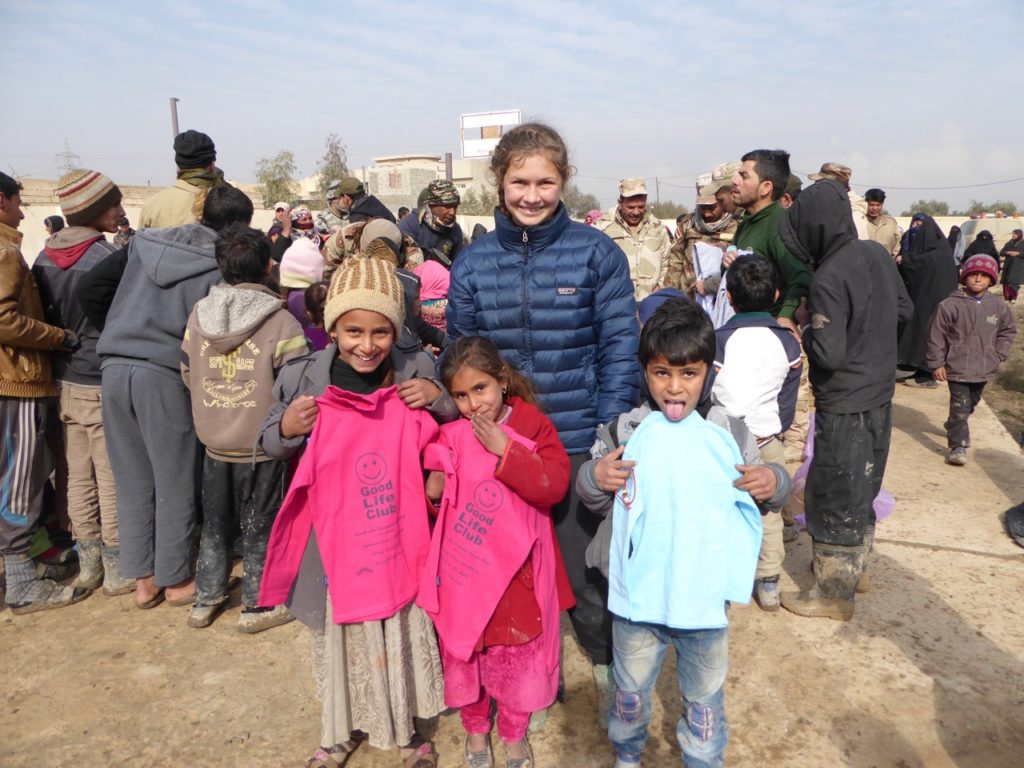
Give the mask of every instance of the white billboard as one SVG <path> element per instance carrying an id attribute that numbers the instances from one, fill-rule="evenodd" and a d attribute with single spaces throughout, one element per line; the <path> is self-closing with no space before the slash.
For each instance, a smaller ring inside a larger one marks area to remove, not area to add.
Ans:
<path id="1" fill-rule="evenodd" d="M 460 114 L 460 130 L 462 157 L 463 159 L 488 157 L 497 145 L 506 130 L 521 123 L 521 110 L 510 110 Z"/>

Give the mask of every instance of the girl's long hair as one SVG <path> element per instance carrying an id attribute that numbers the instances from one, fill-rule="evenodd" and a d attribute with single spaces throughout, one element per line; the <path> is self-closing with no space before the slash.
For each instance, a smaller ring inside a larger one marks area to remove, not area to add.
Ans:
<path id="1" fill-rule="evenodd" d="M 507 382 L 506 397 L 516 396 L 525 402 L 539 408 L 535 390 L 531 380 L 502 358 L 498 350 L 491 341 L 479 336 L 466 336 L 458 338 L 446 348 L 440 371 L 440 378 L 446 389 L 450 390 L 455 375 L 465 366 L 481 371 L 500 381 Z"/>

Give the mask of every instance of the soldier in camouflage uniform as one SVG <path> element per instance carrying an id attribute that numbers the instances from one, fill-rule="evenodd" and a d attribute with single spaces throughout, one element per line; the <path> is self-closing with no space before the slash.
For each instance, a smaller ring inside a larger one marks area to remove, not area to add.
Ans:
<path id="1" fill-rule="evenodd" d="M 326 191 L 328 209 L 318 215 L 316 221 L 316 228 L 322 232 L 333 233 L 341 229 L 347 224 L 348 210 L 342 207 L 343 200 L 339 189 L 342 184 L 342 180 L 335 180 L 330 183 Z"/>
<path id="2" fill-rule="evenodd" d="M 425 190 L 425 198 L 415 214 L 411 214 L 399 222 L 399 228 L 403 235 L 410 237 L 423 249 L 425 258 L 437 261 L 448 269 L 465 245 L 464 235 L 456 219 L 458 208 L 461 202 L 461 197 L 454 184 L 450 180 L 438 179 L 431 182 Z"/>
<path id="3" fill-rule="evenodd" d="M 661 286 L 666 274 L 671 243 L 665 225 L 647 209 L 647 190 L 644 178 L 627 178 L 620 181 L 618 205 L 614 210 L 606 213 L 593 225 L 613 239 L 626 256 L 628 262 L 636 300 L 641 301 Z"/>
<path id="4" fill-rule="evenodd" d="M 348 224 L 336 232 L 326 241 L 323 251 L 325 265 L 322 280 L 329 282 L 334 272 L 348 256 L 362 253 L 362 230 L 372 219 Z M 424 257 L 421 249 L 412 238 L 403 233 L 401 253 L 405 256 L 402 265 L 405 269 L 411 270 L 423 263 Z"/>
<path id="5" fill-rule="evenodd" d="M 697 208 L 682 224 L 679 236 L 670 251 L 666 276 L 662 286 L 676 288 L 692 298 L 698 293 L 713 294 L 717 291 L 720 278 L 698 281 L 694 267 L 694 243 L 703 242 L 725 250 L 732 243 L 738 224 L 734 215 L 726 210 L 718 198 L 717 193 L 724 189 L 727 193 L 731 188 L 731 177 L 735 169 L 731 163 L 717 167 L 715 172 L 697 177 Z"/>

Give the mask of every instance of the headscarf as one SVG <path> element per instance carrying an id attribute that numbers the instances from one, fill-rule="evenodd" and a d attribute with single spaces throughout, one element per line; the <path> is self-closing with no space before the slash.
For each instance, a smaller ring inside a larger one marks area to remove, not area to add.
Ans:
<path id="1" fill-rule="evenodd" d="M 998 265 L 1000 259 L 991 234 L 988 230 L 981 230 L 964 252 L 964 259 L 974 255 L 981 254 L 990 256 L 995 259 Z"/>

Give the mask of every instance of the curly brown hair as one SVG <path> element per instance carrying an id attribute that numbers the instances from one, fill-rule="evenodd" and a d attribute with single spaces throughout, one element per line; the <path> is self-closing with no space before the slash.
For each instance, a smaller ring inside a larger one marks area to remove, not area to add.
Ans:
<path id="1" fill-rule="evenodd" d="M 500 140 L 491 157 L 490 171 L 495 180 L 500 207 L 505 210 L 504 192 L 502 182 L 509 168 L 513 165 L 520 165 L 529 155 L 542 154 L 556 167 L 562 180 L 563 186 L 568 182 L 575 170 L 569 161 L 568 149 L 563 139 L 552 127 L 539 122 L 532 122 L 519 125 L 507 132 Z"/>

